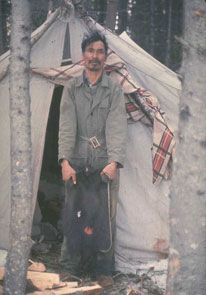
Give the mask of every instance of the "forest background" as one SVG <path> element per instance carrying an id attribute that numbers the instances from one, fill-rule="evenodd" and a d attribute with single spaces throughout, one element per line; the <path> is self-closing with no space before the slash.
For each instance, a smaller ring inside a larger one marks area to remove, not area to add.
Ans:
<path id="1" fill-rule="evenodd" d="M 174 71 L 178 71 L 181 64 L 181 46 L 176 38 L 181 36 L 182 32 L 183 16 L 183 0 L 97 0 L 88 0 L 83 2 L 87 11 L 90 16 L 99 23 L 120 34 L 125 30 L 135 42 L 154 57 Z M 6 51 L 9 47 L 11 20 L 11 0 L 0 0 L 0 55 Z M 31 0 L 32 31 L 45 21 L 46 18 L 49 11 L 59 7 L 62 1 L 56 0 Z"/>

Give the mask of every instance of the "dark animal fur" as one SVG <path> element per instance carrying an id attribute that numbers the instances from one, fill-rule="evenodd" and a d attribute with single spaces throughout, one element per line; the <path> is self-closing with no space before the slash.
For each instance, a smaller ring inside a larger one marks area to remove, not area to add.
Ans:
<path id="1" fill-rule="evenodd" d="M 64 233 L 67 238 L 68 243 L 68 247 L 71 253 L 94 252 L 101 250 L 108 250 L 111 242 L 111 237 L 109 216 L 108 207 L 107 184 L 101 180 L 100 172 L 87 173 L 83 171 L 78 173 L 77 174 L 77 183 L 75 186 L 70 179 L 67 187 L 68 191 L 68 195 L 65 206 L 64 212 L 63 223 Z M 87 227 L 93 228 L 93 234 L 86 234 L 83 230 Z"/>

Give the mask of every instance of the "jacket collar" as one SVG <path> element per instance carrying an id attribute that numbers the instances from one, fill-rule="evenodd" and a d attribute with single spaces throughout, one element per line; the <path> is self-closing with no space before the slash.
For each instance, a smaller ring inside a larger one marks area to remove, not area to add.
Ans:
<path id="1" fill-rule="evenodd" d="M 105 71 L 103 69 L 102 78 L 100 82 L 102 87 L 107 87 L 107 88 L 109 87 L 108 76 L 107 76 Z M 84 80 L 84 70 L 83 73 L 79 76 L 76 78 L 76 86 L 79 87 L 83 84 L 85 83 Z"/>

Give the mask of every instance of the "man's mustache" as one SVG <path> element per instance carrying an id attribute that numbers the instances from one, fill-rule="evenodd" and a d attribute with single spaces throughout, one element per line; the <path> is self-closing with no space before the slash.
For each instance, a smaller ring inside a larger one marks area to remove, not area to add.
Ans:
<path id="1" fill-rule="evenodd" d="M 100 61 L 98 59 L 94 59 L 89 62 L 90 63 L 95 63 L 100 64 Z"/>

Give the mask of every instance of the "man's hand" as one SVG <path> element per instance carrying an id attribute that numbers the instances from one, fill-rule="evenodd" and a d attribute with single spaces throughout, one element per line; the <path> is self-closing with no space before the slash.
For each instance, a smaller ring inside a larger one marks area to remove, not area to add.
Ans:
<path id="1" fill-rule="evenodd" d="M 64 159 L 61 164 L 62 168 L 62 179 L 66 182 L 71 178 L 72 178 L 73 184 L 76 184 L 76 171 L 70 166 L 68 161 L 65 159 Z"/>
<path id="2" fill-rule="evenodd" d="M 112 162 L 106 166 L 102 171 L 100 174 L 102 176 L 104 174 L 106 174 L 110 179 L 114 179 L 116 175 L 117 168 L 117 164 L 116 162 Z"/>

